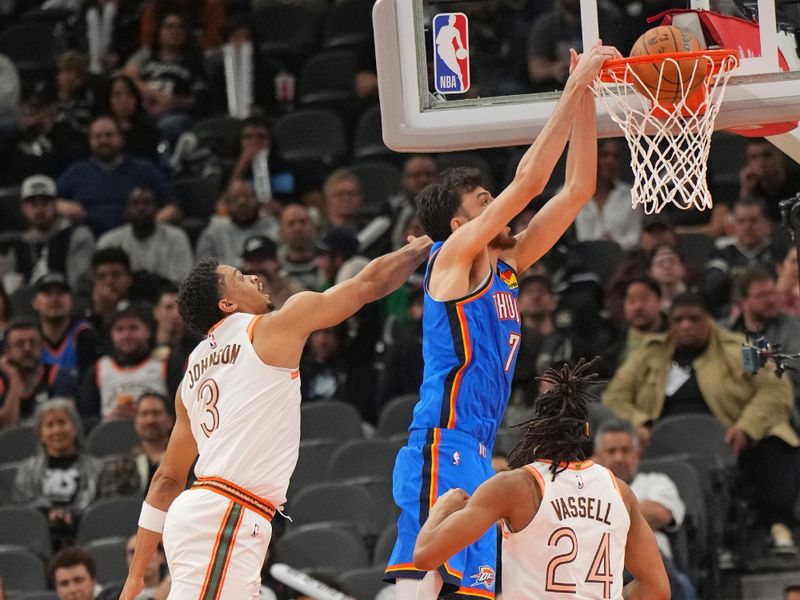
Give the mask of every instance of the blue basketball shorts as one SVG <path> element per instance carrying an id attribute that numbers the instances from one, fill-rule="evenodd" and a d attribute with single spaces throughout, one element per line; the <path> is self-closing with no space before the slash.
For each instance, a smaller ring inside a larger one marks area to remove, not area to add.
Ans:
<path id="1" fill-rule="evenodd" d="M 401 510 L 398 520 L 398 537 L 385 572 L 385 580 L 390 582 L 399 579 L 422 579 L 427 572 L 414 568 L 413 551 L 419 531 L 437 497 L 454 488 L 461 488 L 471 495 L 479 485 L 494 475 L 491 463 L 491 453 L 485 446 L 467 434 L 455 430 L 437 429 L 412 431 L 407 445 L 398 452 L 393 475 L 393 494 L 395 502 Z M 494 599 L 497 541 L 496 527 L 492 527 L 477 541 L 448 560 L 438 569 L 443 581 L 442 593 L 452 593 L 453 597 Z"/>

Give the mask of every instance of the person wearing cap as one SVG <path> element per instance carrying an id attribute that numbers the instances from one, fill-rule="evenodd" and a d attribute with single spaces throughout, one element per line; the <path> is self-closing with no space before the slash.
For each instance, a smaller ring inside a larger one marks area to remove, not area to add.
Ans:
<path id="1" fill-rule="evenodd" d="M 124 154 L 123 136 L 119 126 L 112 117 L 102 116 L 95 119 L 89 127 L 90 158 L 73 163 L 59 176 L 57 183 L 60 197 L 65 200 L 61 205 L 61 210 L 70 212 L 71 216 L 78 216 L 81 210 L 85 211 L 86 223 L 97 236 L 123 223 L 126 202 L 132 190 L 137 187 L 146 187 L 152 190 L 160 207 L 156 218 L 162 221 L 173 221 L 179 218 L 180 211 L 172 201 L 167 179 L 162 172 L 149 161 Z"/>
<path id="2" fill-rule="evenodd" d="M 78 382 L 75 375 L 66 370 L 61 370 L 57 364 L 46 365 L 43 361 L 43 349 L 41 333 L 34 321 L 15 317 L 9 324 L 5 332 L 0 360 L 0 428 L 17 424 L 32 417 L 37 407 L 51 398 L 60 397 L 74 397 L 78 388 Z"/>
<path id="3" fill-rule="evenodd" d="M 94 236 L 86 226 L 73 224 L 58 215 L 57 208 L 58 202 L 55 182 L 48 176 L 39 174 L 25 178 L 21 188 L 21 210 L 28 227 L 22 235 L 11 242 L 5 263 L 5 272 L 0 275 L 13 272 L 19 273 L 26 283 L 32 283 L 46 273 L 58 273 L 64 276 L 68 285 L 74 288 L 89 271 L 91 258 L 95 245 Z"/>
<path id="4" fill-rule="evenodd" d="M 241 266 L 241 255 L 246 239 L 256 235 L 264 235 L 272 239 L 277 239 L 277 223 L 271 215 L 261 214 L 261 205 L 250 182 L 239 179 L 232 181 L 225 192 L 225 203 L 227 210 L 227 216 L 215 218 L 202 232 L 197 242 L 196 257 L 198 261 L 208 258 L 216 258 L 221 262 L 237 267 Z"/>
<path id="5" fill-rule="evenodd" d="M 298 203 L 291 203 L 282 210 L 279 222 L 279 235 L 281 243 L 278 248 L 277 255 L 283 271 L 286 275 L 298 281 L 308 289 L 317 289 L 320 275 L 315 254 L 316 226 L 307 207 Z"/>
<path id="6" fill-rule="evenodd" d="M 119 418 L 131 418 L 134 414 L 134 401 L 145 391 L 154 391 L 163 395 L 167 394 L 166 383 L 166 360 L 152 356 L 150 342 L 152 330 L 150 310 L 142 305 L 124 301 L 119 303 L 111 319 L 110 328 L 112 347 L 110 354 L 101 357 L 87 372 L 82 384 L 78 407 L 82 417 L 91 419 L 99 417 L 104 420 Z"/>
<path id="7" fill-rule="evenodd" d="M 667 332 L 648 336 L 638 350 L 629 355 L 603 393 L 603 402 L 621 418 L 630 421 L 637 429 L 642 445 L 646 446 L 650 439 L 652 425 L 659 420 L 676 415 L 701 414 L 713 416 L 726 428 L 725 438 L 749 488 L 753 490 L 757 514 L 761 525 L 769 528 L 774 553 L 797 553 L 791 529 L 795 521 L 794 507 L 800 485 L 797 463 L 800 438 L 789 421 L 794 402 L 790 379 L 776 377 L 773 365 L 767 365 L 754 374 L 747 374 L 742 365 L 741 348 L 746 339 L 741 334 L 728 331 L 715 323 L 703 299 L 695 293 L 687 292 L 675 297 L 669 311 L 669 328 Z"/>
<path id="8" fill-rule="evenodd" d="M 291 295 L 306 289 L 303 285 L 293 279 L 284 277 L 280 269 L 280 264 L 277 258 L 277 245 L 269 237 L 259 235 L 248 238 L 245 243 L 242 254 L 243 265 L 241 270 L 246 274 L 253 274 L 258 275 L 265 289 L 270 296 L 276 308 L 280 308 Z"/>
<path id="9" fill-rule="evenodd" d="M 103 234 L 98 240 L 97 248 L 120 247 L 128 254 L 131 260 L 131 269 L 135 272 L 143 270 L 159 275 L 175 283 L 182 281 L 188 274 L 194 264 L 194 260 L 190 241 L 184 230 L 170 224 L 158 222 L 156 218 L 158 207 L 152 190 L 142 187 L 135 187 L 128 196 L 125 216 L 128 223 L 112 229 Z"/>
<path id="10" fill-rule="evenodd" d="M 345 227 L 330 227 L 316 243 L 317 251 L 317 263 L 322 277 L 319 289 L 323 290 L 335 284 L 339 272 L 347 262 L 357 257 L 359 246 L 358 240 L 351 230 Z"/>
<path id="11" fill-rule="evenodd" d="M 0 160 L 3 167 L 0 171 L 0 185 L 16 185 L 29 176 L 37 174 L 44 174 L 55 177 L 72 162 L 84 158 L 88 153 L 88 147 L 85 135 L 64 122 L 56 122 L 58 103 L 56 92 L 50 84 L 40 83 L 24 93 L 20 106 L 18 128 L 9 136 L 5 136 L 0 144 Z"/>
<path id="12" fill-rule="evenodd" d="M 43 276 L 35 282 L 32 306 L 37 315 L 43 343 L 42 363 L 46 365 L 56 365 L 62 370 L 71 374 L 80 381 L 88 368 L 99 358 L 99 335 L 87 321 L 75 315 L 75 301 L 72 291 L 65 278 L 60 273 L 51 273 Z"/>

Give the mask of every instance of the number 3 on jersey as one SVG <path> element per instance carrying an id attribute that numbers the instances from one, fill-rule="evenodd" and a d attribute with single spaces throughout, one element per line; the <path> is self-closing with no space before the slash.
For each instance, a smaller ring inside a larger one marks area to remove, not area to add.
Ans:
<path id="1" fill-rule="evenodd" d="M 200 386 L 197 393 L 199 402 L 204 404 L 205 410 L 201 424 L 201 431 L 208 437 L 219 427 L 219 413 L 216 406 L 219 396 L 219 388 L 214 379 L 206 379 Z"/>
<path id="2" fill-rule="evenodd" d="M 509 371 L 513 364 L 515 355 L 519 346 L 521 338 L 521 333 L 511 332 L 509 335 L 508 343 L 510 347 L 507 359 L 505 365 L 505 372 L 509 372 Z"/>

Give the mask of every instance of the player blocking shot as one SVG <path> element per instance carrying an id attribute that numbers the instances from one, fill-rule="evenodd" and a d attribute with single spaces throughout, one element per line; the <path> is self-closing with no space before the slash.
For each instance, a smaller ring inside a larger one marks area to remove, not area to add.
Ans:
<path id="1" fill-rule="evenodd" d="M 482 186 L 478 170 L 454 169 L 444 173 L 441 182 L 424 189 L 417 198 L 417 211 L 422 228 L 434 240 L 427 266 L 424 284 L 423 337 L 424 372 L 419 402 L 415 408 L 408 443 L 397 455 L 393 479 L 393 496 L 401 511 L 398 521 L 398 537 L 386 570 L 386 579 L 397 583 L 397 600 L 434 600 L 442 592 L 470 598 L 494 598 L 494 572 L 496 561 L 496 534 L 490 530 L 462 550 L 425 569 L 414 564 L 413 551 L 417 536 L 438 496 L 451 488 L 461 488 L 470 493 L 491 476 L 491 449 L 508 400 L 521 333 L 520 318 L 517 307 L 518 278 L 557 242 L 595 191 L 597 134 L 594 98 L 590 88 L 604 61 L 620 56 L 616 49 L 597 44 L 580 57 L 573 51 L 570 78 L 548 124 L 521 160 L 512 183 L 495 198 Z M 569 138 L 565 187 L 540 210 L 524 231 L 512 238 L 507 224 L 542 192 Z"/>
<path id="2" fill-rule="evenodd" d="M 162 539 L 172 580 L 169 598 L 179 600 L 188 598 L 239 600 L 258 599 L 261 570 L 271 537 L 271 521 L 285 501 L 287 488 L 298 458 L 300 435 L 300 380 L 298 366 L 303 348 L 311 332 L 339 324 L 364 306 L 396 290 L 427 257 L 432 241 L 424 237 L 410 240 L 406 247 L 372 261 L 358 275 L 321 293 L 302 292 L 292 296 L 280 310 L 274 310 L 257 277 L 244 275 L 238 269 L 209 260 L 200 261 L 183 283 L 179 296 L 180 313 L 189 327 L 208 335 L 190 355 L 187 370 L 175 398 L 176 422 L 165 455 L 152 481 L 141 512 L 135 552 L 120 600 L 133 600 L 144 587 L 143 576 L 151 556 Z M 184 492 L 188 473 L 195 460 L 196 482 Z"/>
<path id="3" fill-rule="evenodd" d="M 585 458 L 583 451 L 589 441 L 587 402 L 600 401 L 591 391 L 597 375 L 588 372 L 591 364 L 582 361 L 574 368 L 549 369 L 541 378 L 550 388 L 536 399 L 533 419 L 524 424 L 524 437 L 509 456 L 511 470 L 497 474 L 480 486 L 471 497 L 462 489 L 451 489 L 436 501 L 418 537 L 413 560 L 419 568 L 433 568 L 501 523 L 503 532 L 503 596 L 504 600 L 561 599 L 566 594 L 587 600 L 661 600 L 670 598 L 670 587 L 654 536 L 630 488 L 607 469 Z M 636 579 L 623 588 L 623 572 L 626 567 Z"/>

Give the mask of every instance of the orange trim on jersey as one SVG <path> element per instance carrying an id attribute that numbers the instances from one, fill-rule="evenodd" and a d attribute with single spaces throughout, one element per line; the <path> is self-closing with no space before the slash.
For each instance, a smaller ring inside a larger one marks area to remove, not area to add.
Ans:
<path id="1" fill-rule="evenodd" d="M 540 472 L 536 468 L 531 465 L 524 465 L 524 468 L 532 474 L 536 480 L 539 486 L 542 497 L 544 497 L 545 491 L 545 481 Z"/>
<path id="2" fill-rule="evenodd" d="M 199 478 L 190 486 L 194 489 L 207 489 L 223 496 L 259 514 L 270 522 L 276 513 L 276 508 L 269 502 L 231 482 L 222 478 L 214 477 L 208 477 L 206 478 Z"/>
<path id="3" fill-rule="evenodd" d="M 438 497 L 438 486 L 439 448 L 441 441 L 441 431 L 436 427 L 433 431 L 433 439 L 430 450 L 431 454 L 431 481 L 429 491 L 429 509 L 432 508 Z"/>
<path id="4" fill-rule="evenodd" d="M 447 573 L 454 577 L 455 577 L 460 580 L 463 579 L 463 572 L 456 570 L 452 568 L 446 562 L 442 565 L 447 572 Z"/>
<path id="5" fill-rule="evenodd" d="M 616 477 L 611 470 L 606 467 L 603 467 L 608 473 L 611 479 L 612 483 L 614 487 L 624 504 L 624 498 Z"/>
<path id="6" fill-rule="evenodd" d="M 449 401 L 449 416 L 446 429 L 454 429 L 456 424 L 456 407 L 458 394 L 461 380 L 465 371 L 471 362 L 472 356 L 472 349 L 467 320 L 464 311 L 464 305 L 485 295 L 492 287 L 494 276 L 493 271 L 491 276 L 484 289 L 475 295 L 457 302 L 456 306 L 464 352 L 464 362 L 456 374 L 451 390 Z"/>
<path id="7" fill-rule="evenodd" d="M 234 502 L 231 501 L 221 522 L 211 554 L 212 561 L 207 570 L 204 582 L 199 597 L 203 598 L 205 595 L 211 579 L 213 569 L 211 568 L 213 564 L 213 557 L 216 556 L 219 546 L 221 542 L 228 519 L 234 507 Z"/>
<path id="8" fill-rule="evenodd" d="M 254 317 L 250 322 L 247 327 L 247 335 L 252 345 L 254 336 L 254 330 L 257 323 L 263 316 L 263 313 Z"/>
<path id="9" fill-rule="evenodd" d="M 243 509 L 240 513 L 232 534 L 230 544 L 226 555 L 222 573 L 218 585 L 216 599 L 218 599 L 222 592 L 229 564 L 233 553 L 233 549 L 236 541 L 237 534 L 242 522 L 244 514 Z"/>
<path id="10" fill-rule="evenodd" d="M 414 563 L 402 563 L 393 565 L 386 567 L 385 572 L 390 572 L 394 571 L 407 570 L 419 571 L 422 572 L 422 570 L 415 567 Z"/>
<path id="11" fill-rule="evenodd" d="M 585 460 L 583 461 L 573 461 L 566 463 L 562 462 L 559 466 L 564 466 L 569 470 L 584 470 L 596 464 L 591 460 Z M 552 460 L 546 459 L 537 459 L 538 462 L 544 462 L 542 463 L 552 464 Z"/>
<path id="12" fill-rule="evenodd" d="M 227 319 L 229 315 L 231 314 L 227 315 L 221 319 L 216 323 L 207 331 L 207 335 L 209 335 L 216 329 Z"/>
<path id="13" fill-rule="evenodd" d="M 300 373 L 299 372 L 299 368 L 298 370 L 294 370 L 291 374 L 291 379 L 295 379 L 299 377 Z"/>
<path id="14" fill-rule="evenodd" d="M 485 590 L 480 590 L 471 588 L 459 587 L 455 593 L 457 594 L 476 597 L 489 599 L 494 600 L 496 594 L 492 591 Z"/>

